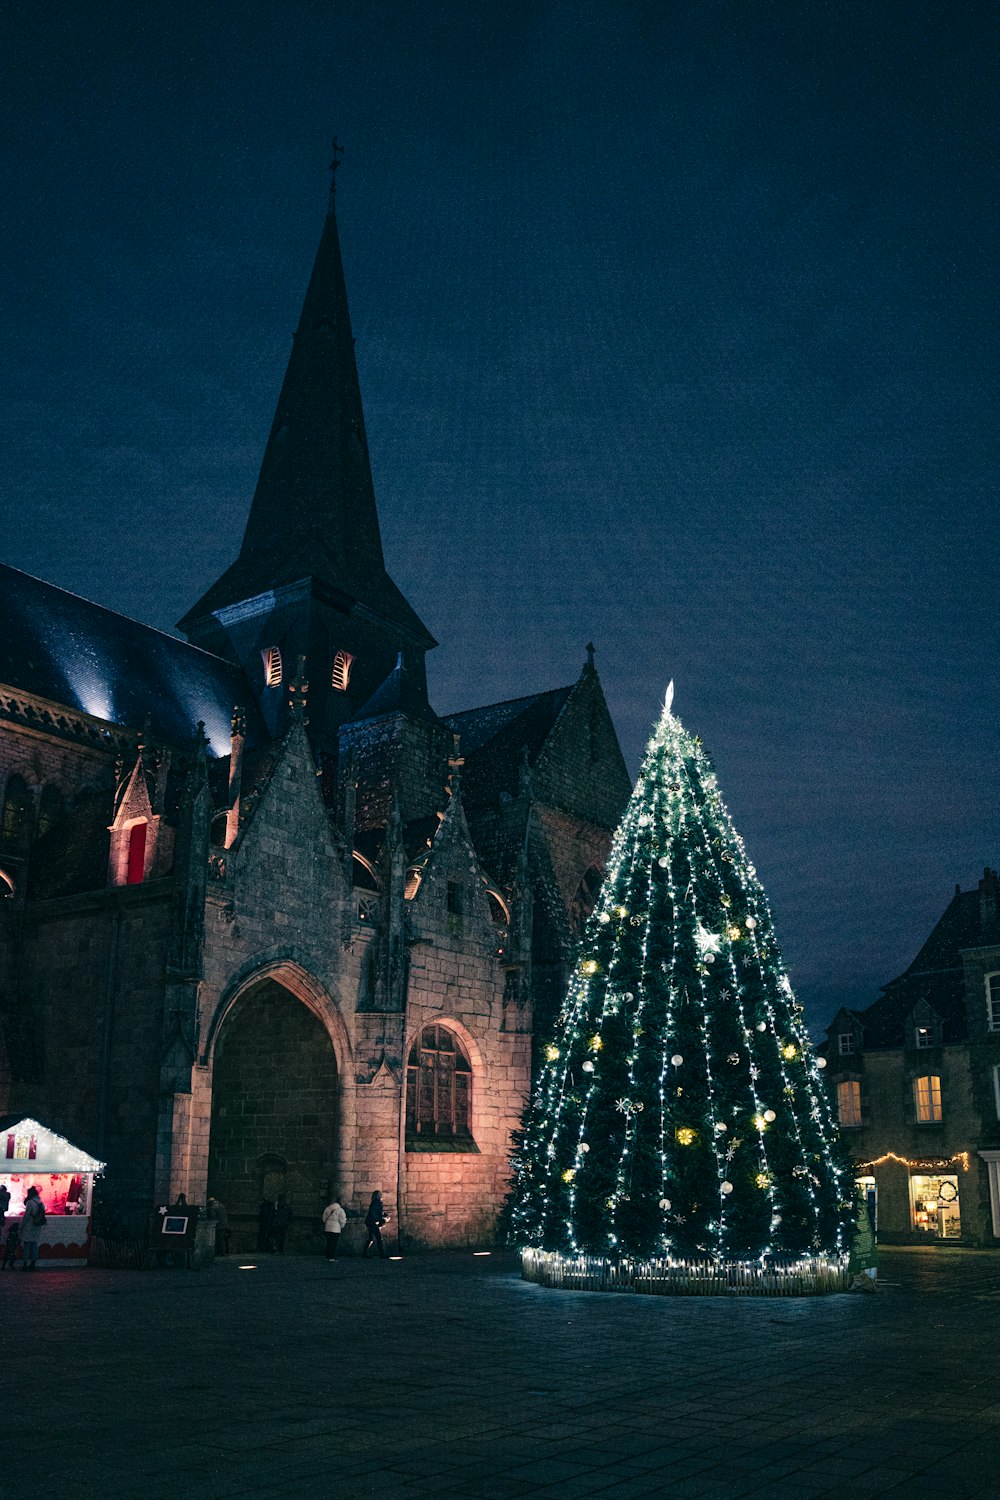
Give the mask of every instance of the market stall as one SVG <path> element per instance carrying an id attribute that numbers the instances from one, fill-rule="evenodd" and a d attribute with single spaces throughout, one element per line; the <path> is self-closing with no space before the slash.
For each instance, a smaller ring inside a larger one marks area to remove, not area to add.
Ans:
<path id="1" fill-rule="evenodd" d="M 18 1225 L 23 1214 L 26 1194 L 31 1187 L 36 1187 L 46 1213 L 39 1246 L 39 1266 L 86 1266 L 89 1246 L 94 1178 L 102 1172 L 105 1165 L 31 1117 L 9 1115 L 0 1117 L 0 1182 L 11 1195 L 4 1223 L 4 1241 L 11 1224 Z"/>

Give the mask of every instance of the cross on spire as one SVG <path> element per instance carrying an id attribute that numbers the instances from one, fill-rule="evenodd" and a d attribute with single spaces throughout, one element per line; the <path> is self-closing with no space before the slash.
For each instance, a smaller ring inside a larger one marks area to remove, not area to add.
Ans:
<path id="1" fill-rule="evenodd" d="M 330 163 L 329 168 L 331 174 L 330 193 L 331 198 L 335 197 L 336 187 L 336 174 L 344 155 L 344 150 L 339 144 L 335 135 L 332 140 L 332 159 Z"/>

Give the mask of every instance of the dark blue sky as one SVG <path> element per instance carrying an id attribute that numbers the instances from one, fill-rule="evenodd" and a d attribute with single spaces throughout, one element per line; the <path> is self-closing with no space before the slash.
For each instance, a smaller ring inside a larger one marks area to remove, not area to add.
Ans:
<path id="1" fill-rule="evenodd" d="M 997 10 L 993 4 L 578 0 L 574 3 L 372 0 L 87 5 L 16 0 L 6 9 L 2 89 L 5 196 L 3 555 L 8 562 L 167 629 L 235 556 L 323 215 L 331 133 L 347 146 L 337 203 L 389 570 L 442 644 L 431 660 L 432 701 L 442 711 L 544 688 L 575 678 L 590 639 L 632 770 L 671 675 L 679 714 L 715 756 L 724 794 L 770 895 L 791 972 L 815 1019 L 868 1000 L 909 962 L 953 890 L 998 860 L 997 506 Z"/>

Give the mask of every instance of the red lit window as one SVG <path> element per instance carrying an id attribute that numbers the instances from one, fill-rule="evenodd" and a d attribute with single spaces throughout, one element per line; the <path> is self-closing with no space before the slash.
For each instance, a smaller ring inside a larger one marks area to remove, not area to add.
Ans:
<path id="1" fill-rule="evenodd" d="M 354 659 L 353 655 L 343 650 L 338 650 L 334 658 L 332 672 L 332 686 L 335 691 L 347 691 Z"/>
<path id="2" fill-rule="evenodd" d="M 148 825 L 144 820 L 132 825 L 129 831 L 128 856 L 126 884 L 142 883 L 144 877 L 147 831 Z"/>
<path id="3" fill-rule="evenodd" d="M 407 1134 L 442 1138 L 470 1136 L 472 1068 L 458 1038 L 444 1026 L 431 1025 L 424 1028 L 411 1050 L 407 1070 L 406 1122 Z"/>
<path id="4" fill-rule="evenodd" d="M 264 649 L 261 654 L 263 663 L 265 687 L 271 687 L 280 686 L 282 681 L 282 659 L 280 650 L 276 645 Z"/>

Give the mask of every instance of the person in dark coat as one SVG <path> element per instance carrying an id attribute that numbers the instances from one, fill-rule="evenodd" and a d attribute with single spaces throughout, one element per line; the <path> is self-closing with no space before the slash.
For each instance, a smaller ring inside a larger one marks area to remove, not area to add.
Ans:
<path id="1" fill-rule="evenodd" d="M 369 1249 L 374 1243 L 377 1247 L 380 1258 L 386 1258 L 381 1235 L 381 1227 L 386 1223 L 387 1218 L 382 1201 L 381 1193 L 377 1191 L 372 1194 L 370 1205 L 365 1218 L 367 1238 L 363 1253 L 363 1257 L 367 1258 Z"/>
<path id="2" fill-rule="evenodd" d="M 5 1183 L 0 1183 L 0 1227 L 2 1227 L 2 1221 L 8 1213 L 11 1199 L 9 1191 Z"/>
<path id="3" fill-rule="evenodd" d="M 258 1251 L 272 1251 L 274 1247 L 273 1234 L 273 1225 L 276 1205 L 273 1200 L 265 1198 L 260 1205 L 258 1215 Z"/>
<path id="4" fill-rule="evenodd" d="M 284 1196 L 279 1196 L 275 1209 L 272 1224 L 272 1235 L 274 1247 L 279 1254 L 285 1254 L 285 1241 L 289 1225 L 293 1215 L 291 1208 Z"/>
<path id="5" fill-rule="evenodd" d="M 231 1235 L 227 1211 L 224 1205 L 214 1197 L 210 1197 L 207 1202 L 206 1210 L 208 1219 L 215 1222 L 215 1254 L 220 1256 L 228 1255 Z"/>
<path id="6" fill-rule="evenodd" d="M 0 1269 L 14 1269 L 16 1260 L 20 1249 L 19 1223 L 13 1221 L 7 1229 L 2 1263 Z"/>

